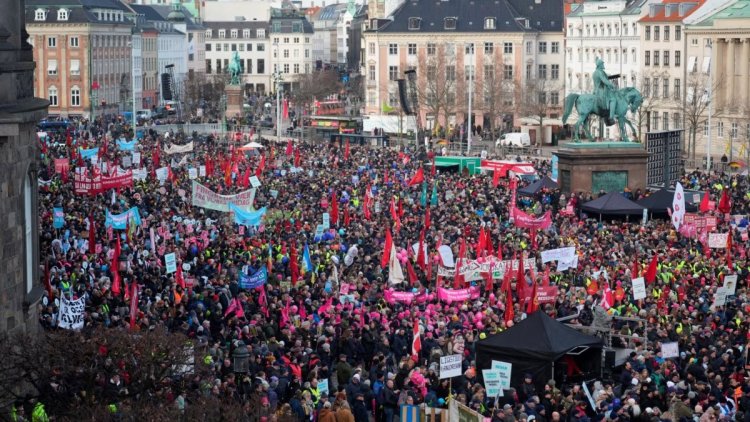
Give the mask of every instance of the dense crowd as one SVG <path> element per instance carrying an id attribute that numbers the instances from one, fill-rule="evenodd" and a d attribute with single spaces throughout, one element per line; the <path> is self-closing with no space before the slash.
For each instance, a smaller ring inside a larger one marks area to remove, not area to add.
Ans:
<path id="1" fill-rule="evenodd" d="M 535 232 L 516 227 L 509 219 L 511 196 L 509 179 L 493 180 L 493 173 L 473 175 L 456 171 L 432 171 L 430 151 L 385 149 L 323 142 L 300 144 L 262 142 L 263 148 L 246 151 L 214 137 L 145 132 L 135 147 L 149 176 L 127 188 L 87 196 L 74 193 L 75 167 L 96 167 L 75 151 L 99 146 L 97 161 L 120 167 L 132 153 L 117 149 L 120 127 L 86 124 L 44 140 L 40 180 L 40 232 L 42 257 L 49 283 L 47 296 L 85 297 L 85 329 L 102 325 L 112 330 L 148 330 L 160 325 L 193 338 L 213 376 L 174 398 L 174 406 L 190 406 L 191 394 L 211 395 L 246 403 L 252 421 L 394 421 L 402 404 L 423 404 L 438 408 L 455 399 L 497 422 L 616 420 L 750 420 L 750 382 L 745 368 L 748 336 L 747 255 L 746 219 L 737 224 L 719 211 L 717 232 L 731 232 L 730 252 L 676 232 L 668 217 L 649 220 L 596 218 L 562 212 L 568 204 L 576 207 L 599 194 L 581 192 L 569 199 L 554 189 L 519 198 L 516 206 L 536 216 L 552 211 L 552 226 Z M 615 293 L 607 314 L 639 318 L 648 322 L 613 321 L 611 331 L 631 336 L 620 343 L 635 349 L 621 369 L 588 385 L 590 400 L 580 384 L 550 380 L 550 374 L 528 374 L 501 398 L 487 397 L 476 361 L 476 344 L 524 319 L 531 304 L 518 301 L 518 279 L 467 282 L 438 276 L 439 245 L 449 245 L 455 257 L 477 258 L 476 253 L 514 259 L 524 256 L 538 261 L 534 269 L 523 274 L 524 291 L 532 291 L 534 283 L 559 286 L 557 299 L 538 308 L 553 317 L 576 316 L 568 323 L 589 325 L 608 290 Z M 260 226 L 238 226 L 231 214 L 192 206 L 190 168 L 206 167 L 206 175 L 195 180 L 219 194 L 228 195 L 247 190 L 247 174 L 257 175 L 261 183 L 255 192 L 254 207 L 267 209 Z M 750 205 L 747 176 L 693 172 L 683 174 L 683 187 L 709 193 L 715 202 L 727 191 L 732 215 L 747 215 Z M 408 276 L 400 284 L 389 283 L 389 265 L 381 265 L 388 235 L 396 251 L 413 250 L 402 263 Z M 541 265 L 540 251 L 575 245 L 579 266 L 560 272 L 554 262 Z M 477 285 L 480 297 L 448 304 L 435 299 L 436 284 L 449 289 Z M 139 209 L 142 225 L 114 231 L 105 226 L 106 211 L 116 215 L 134 207 Z M 657 277 L 647 285 L 647 298 L 633 301 L 631 279 L 646 271 L 657 256 Z M 712 307 L 716 289 L 730 272 L 739 274 L 737 291 L 724 306 Z M 461 353 L 463 376 L 439 380 L 439 357 Z M 413 292 L 429 300 L 408 304 L 385 299 L 386 290 Z M 56 329 L 57 302 L 48 297 L 40 321 L 48 330 Z M 115 368 L 103 376 L 114 390 L 126 395 L 127 375 Z M 263 288 L 241 289 L 239 279 L 266 269 L 268 276 Z M 233 368 L 237 348 L 245 348 L 250 356 L 247 371 Z M 662 358 L 660 343 L 679 341 L 679 357 Z M 167 148 L 194 141 L 191 153 L 166 155 Z M 64 209 L 65 227 L 53 229 L 53 208 Z M 168 273 L 163 256 L 175 252 L 179 271 Z M 427 265 L 418 265 L 415 243 L 427 245 Z M 331 230 L 315 237 L 324 212 L 329 214 Z M 54 158 L 71 159 L 65 175 L 55 171 Z M 416 357 L 411 354 L 415 323 L 422 343 Z M 550 171 L 547 161 L 532 161 L 542 177 Z M 167 181 L 157 180 L 156 169 L 169 166 Z M 421 168 L 426 182 L 408 186 Z M 132 310 L 129 294 L 135 291 L 138 298 Z M 112 262 L 119 243 L 119 261 Z M 636 200 L 643 192 L 628 192 Z"/>

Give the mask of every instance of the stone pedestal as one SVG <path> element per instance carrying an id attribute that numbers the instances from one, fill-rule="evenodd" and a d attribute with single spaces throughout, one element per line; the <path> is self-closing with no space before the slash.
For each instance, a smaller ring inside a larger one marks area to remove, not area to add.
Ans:
<path id="1" fill-rule="evenodd" d="M 558 160 L 559 181 L 562 192 L 568 194 L 572 192 L 591 192 L 596 193 L 602 190 L 606 192 L 621 192 L 627 187 L 633 190 L 646 188 L 647 182 L 647 167 L 648 153 L 642 144 L 638 143 L 612 142 L 584 142 L 582 143 L 570 143 L 559 149 L 556 153 Z"/>
<path id="2" fill-rule="evenodd" d="M 241 87 L 236 85 L 226 85 L 225 91 L 227 102 L 227 106 L 225 114 L 226 118 L 233 118 L 238 116 L 242 116 L 244 95 Z"/>

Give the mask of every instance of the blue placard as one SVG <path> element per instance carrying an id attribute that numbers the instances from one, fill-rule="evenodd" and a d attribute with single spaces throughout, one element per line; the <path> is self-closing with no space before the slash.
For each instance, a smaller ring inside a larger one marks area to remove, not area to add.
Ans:
<path id="1" fill-rule="evenodd" d="M 249 290 L 263 286 L 267 281 L 267 270 L 265 266 L 260 269 L 253 274 L 248 276 L 240 271 L 239 279 L 238 283 L 241 288 Z"/>

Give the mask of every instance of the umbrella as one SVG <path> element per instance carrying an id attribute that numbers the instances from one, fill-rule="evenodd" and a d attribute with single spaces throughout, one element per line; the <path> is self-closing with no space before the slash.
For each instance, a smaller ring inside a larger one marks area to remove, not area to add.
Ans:
<path id="1" fill-rule="evenodd" d="M 264 146 L 256 142 L 249 142 L 249 143 L 240 148 L 240 150 L 246 150 L 262 148 Z"/>

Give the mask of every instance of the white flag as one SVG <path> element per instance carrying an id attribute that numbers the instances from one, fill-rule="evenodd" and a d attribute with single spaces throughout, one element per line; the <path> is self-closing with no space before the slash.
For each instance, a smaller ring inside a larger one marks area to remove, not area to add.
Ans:
<path id="1" fill-rule="evenodd" d="M 672 208 L 672 215 L 671 215 L 673 224 L 676 230 L 679 230 L 681 224 L 682 224 L 685 214 L 685 204 L 684 191 L 682 185 L 678 182 L 676 185 L 673 199 Z"/>
<path id="2" fill-rule="evenodd" d="M 405 278 L 400 263 L 396 254 L 395 247 L 392 247 L 390 256 L 389 265 L 389 282 L 392 284 L 399 284 L 404 282 Z"/>

